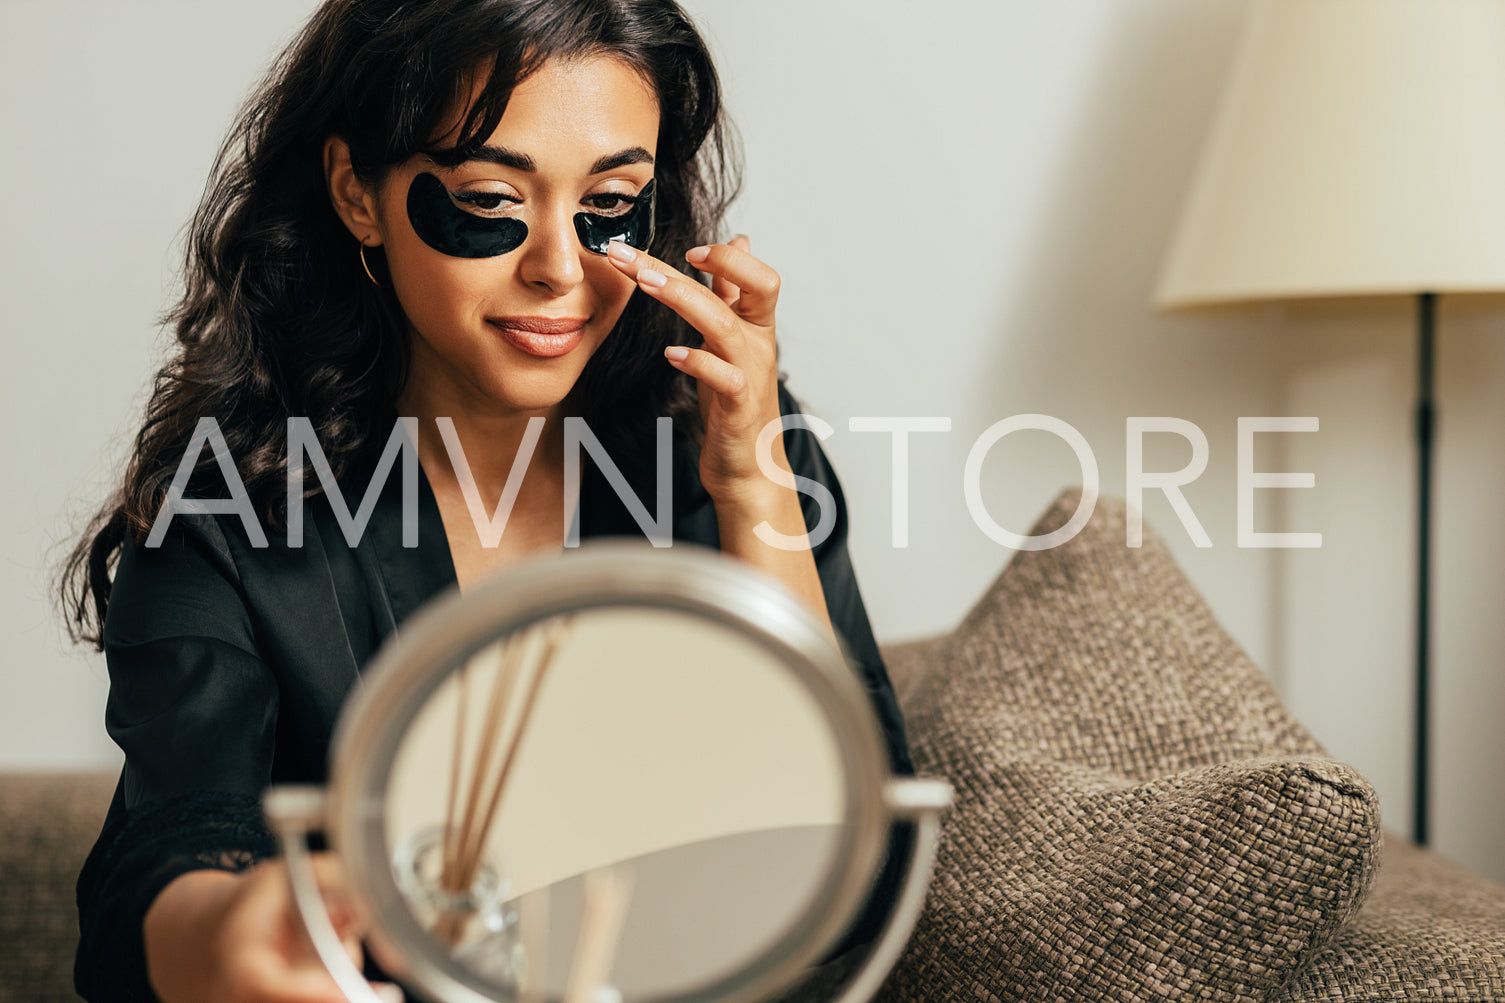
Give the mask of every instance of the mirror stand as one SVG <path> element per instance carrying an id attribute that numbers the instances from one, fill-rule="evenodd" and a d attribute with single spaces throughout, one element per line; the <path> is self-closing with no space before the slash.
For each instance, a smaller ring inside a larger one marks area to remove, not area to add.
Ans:
<path id="1" fill-rule="evenodd" d="M 454 593 L 414 615 L 367 668 L 336 724 L 328 786 L 278 785 L 265 792 L 263 810 L 282 847 L 296 905 L 318 956 L 351 1003 L 383 1003 L 339 938 L 318 882 L 309 839 L 318 832 L 339 856 L 343 887 L 362 922 L 373 960 L 410 994 L 439 1003 L 867 1003 L 878 991 L 914 931 L 936 863 L 940 814 L 953 802 L 945 781 L 895 775 L 869 697 L 837 639 L 782 584 L 714 551 L 692 548 L 666 553 L 612 542 L 520 566 L 463 596 Z M 874 905 L 884 910 L 874 941 L 820 961 Z M 899 878 L 870 903 L 888 843 Z M 912 824 L 915 837 L 899 850 L 894 825 Z"/>
<path id="2" fill-rule="evenodd" d="M 895 820 L 913 820 L 916 830 L 910 857 L 905 866 L 901 893 L 877 941 L 872 944 L 860 968 L 833 1003 L 868 1003 L 900 956 L 917 922 L 934 868 L 938 846 L 940 816 L 953 802 L 953 788 L 945 781 L 905 778 L 890 780 L 885 791 L 885 801 Z M 383 1003 L 346 953 L 331 920 L 316 881 L 308 836 L 325 828 L 326 796 L 323 788 L 307 785 L 281 785 L 270 788 L 264 798 L 264 812 L 282 847 L 295 900 L 311 940 L 322 962 L 351 1003 Z"/>

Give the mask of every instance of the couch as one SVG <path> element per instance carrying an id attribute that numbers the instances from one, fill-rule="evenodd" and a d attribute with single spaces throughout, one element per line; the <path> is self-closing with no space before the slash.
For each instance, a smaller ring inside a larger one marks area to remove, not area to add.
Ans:
<path id="1" fill-rule="evenodd" d="M 1125 546 L 1126 503 L 1102 496 L 1082 533 L 1056 549 L 1018 553 L 953 633 L 885 651 L 908 726 L 917 772 L 948 777 L 957 788 L 957 803 L 944 821 L 936 873 L 914 935 L 878 998 L 886 1002 L 1126 1000 L 1313 1001 L 1505 1000 L 1505 889 L 1382 828 L 1378 799 L 1365 778 L 1332 757 L 1284 708 L 1269 682 L 1218 624 L 1159 539 L 1147 527 L 1142 548 Z M 1058 497 L 1031 532 L 1041 536 L 1065 524 L 1078 509 L 1079 489 Z"/>
<path id="2" fill-rule="evenodd" d="M 86 855 L 98 835 L 117 779 L 114 773 L 9 773 L 0 773 L 0 909 L 0 1003 L 49 1003 L 78 1000 L 72 989 L 72 958 L 78 938 L 78 920 L 74 895 L 75 882 Z"/>
<path id="3" fill-rule="evenodd" d="M 920 773 L 948 777 L 958 801 L 944 820 L 935 878 L 912 940 L 878 996 L 886 1003 L 1184 1000 L 1251 1001 L 1505 1000 L 1505 889 L 1382 828 L 1375 791 L 1355 770 L 1334 759 L 1285 711 L 1268 681 L 1220 627 L 1152 532 L 1136 550 L 1124 546 L 1124 502 L 1103 496 L 1081 534 L 1053 550 L 1018 553 L 955 631 L 943 637 L 885 648 Z M 72 884 L 108 805 L 115 776 L 95 773 L 0 775 L 0 1002 L 72 1000 L 71 961 L 77 931 Z M 1042 516 L 1033 533 L 1047 533 L 1069 520 L 1080 494 L 1069 490 Z"/>

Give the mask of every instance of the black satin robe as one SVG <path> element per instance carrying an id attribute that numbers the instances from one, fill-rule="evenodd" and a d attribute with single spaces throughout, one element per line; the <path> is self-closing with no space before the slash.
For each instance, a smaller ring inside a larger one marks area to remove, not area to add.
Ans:
<path id="1" fill-rule="evenodd" d="M 82 934 L 74 972 L 78 993 L 91 1001 L 154 999 L 145 972 L 141 924 L 152 899 L 175 877 L 198 868 L 240 870 L 279 851 L 260 814 L 259 797 L 270 783 L 326 781 L 330 736 L 347 694 L 380 644 L 423 603 L 457 584 L 445 532 L 433 491 L 419 468 L 418 547 L 403 547 L 401 471 L 392 468 L 357 547 L 348 546 L 324 495 L 308 500 L 301 549 L 272 534 L 267 548 L 252 548 L 238 515 L 176 515 L 160 548 L 126 547 L 116 570 L 104 631 L 110 685 L 105 724 L 126 760 L 105 824 L 77 883 Z M 884 732 L 895 772 L 912 774 L 902 719 L 868 619 L 846 547 L 847 513 L 839 483 L 814 435 L 795 429 L 784 436 L 792 471 L 826 486 L 838 503 L 834 530 L 814 551 L 831 621 L 843 637 Z M 673 539 L 718 547 L 715 509 L 699 481 L 695 447 L 675 441 Z M 580 537 L 642 536 L 642 529 L 586 454 L 578 510 Z M 873 939 L 897 892 L 898 862 L 907 851 L 912 829 L 901 824 L 890 838 L 889 857 L 863 915 L 829 957 Z M 342 481 L 344 499 L 354 512 L 372 476 L 368 467 Z M 805 522 L 813 528 L 819 514 L 812 496 L 804 494 Z M 796 413 L 799 407 L 781 387 L 783 412 Z"/>

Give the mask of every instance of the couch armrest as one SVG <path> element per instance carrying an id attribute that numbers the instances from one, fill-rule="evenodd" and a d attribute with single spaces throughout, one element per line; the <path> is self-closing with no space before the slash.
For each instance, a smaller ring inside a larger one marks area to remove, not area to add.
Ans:
<path id="1" fill-rule="evenodd" d="M 73 961 L 79 934 L 75 889 L 78 873 L 99 832 L 118 776 L 113 772 L 53 773 L 0 772 L 0 910 L 0 984 L 8 998 L 43 1003 L 77 1000 L 72 984 Z"/>

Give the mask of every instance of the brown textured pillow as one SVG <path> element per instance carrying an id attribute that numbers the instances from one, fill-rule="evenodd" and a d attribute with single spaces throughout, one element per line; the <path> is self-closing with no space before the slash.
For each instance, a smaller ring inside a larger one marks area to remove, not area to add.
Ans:
<path id="1" fill-rule="evenodd" d="M 1405 836 L 1387 832 L 1374 887 L 1359 915 L 1318 955 L 1317 959 L 1275 998 L 1283 1003 L 1359 1003 L 1363 1001 L 1505 1001 L 1505 885 L 1482 879 L 1456 863 L 1412 844 Z"/>
<path id="2" fill-rule="evenodd" d="M 1083 533 L 1055 550 L 1019 553 L 954 633 L 926 650 L 928 665 L 900 683 L 917 771 L 951 779 L 958 800 L 945 819 L 935 879 L 914 936 L 879 998 L 884 1001 L 1185 999 L 1263 1001 L 1294 977 L 1356 911 L 1371 884 L 1380 836 L 1377 799 L 1368 782 L 1333 759 L 1285 710 L 1267 680 L 1223 631 L 1152 532 L 1137 550 L 1124 545 L 1124 502 L 1103 496 Z M 1060 497 L 1033 531 L 1041 535 L 1064 523 L 1077 508 L 1078 491 Z"/>

